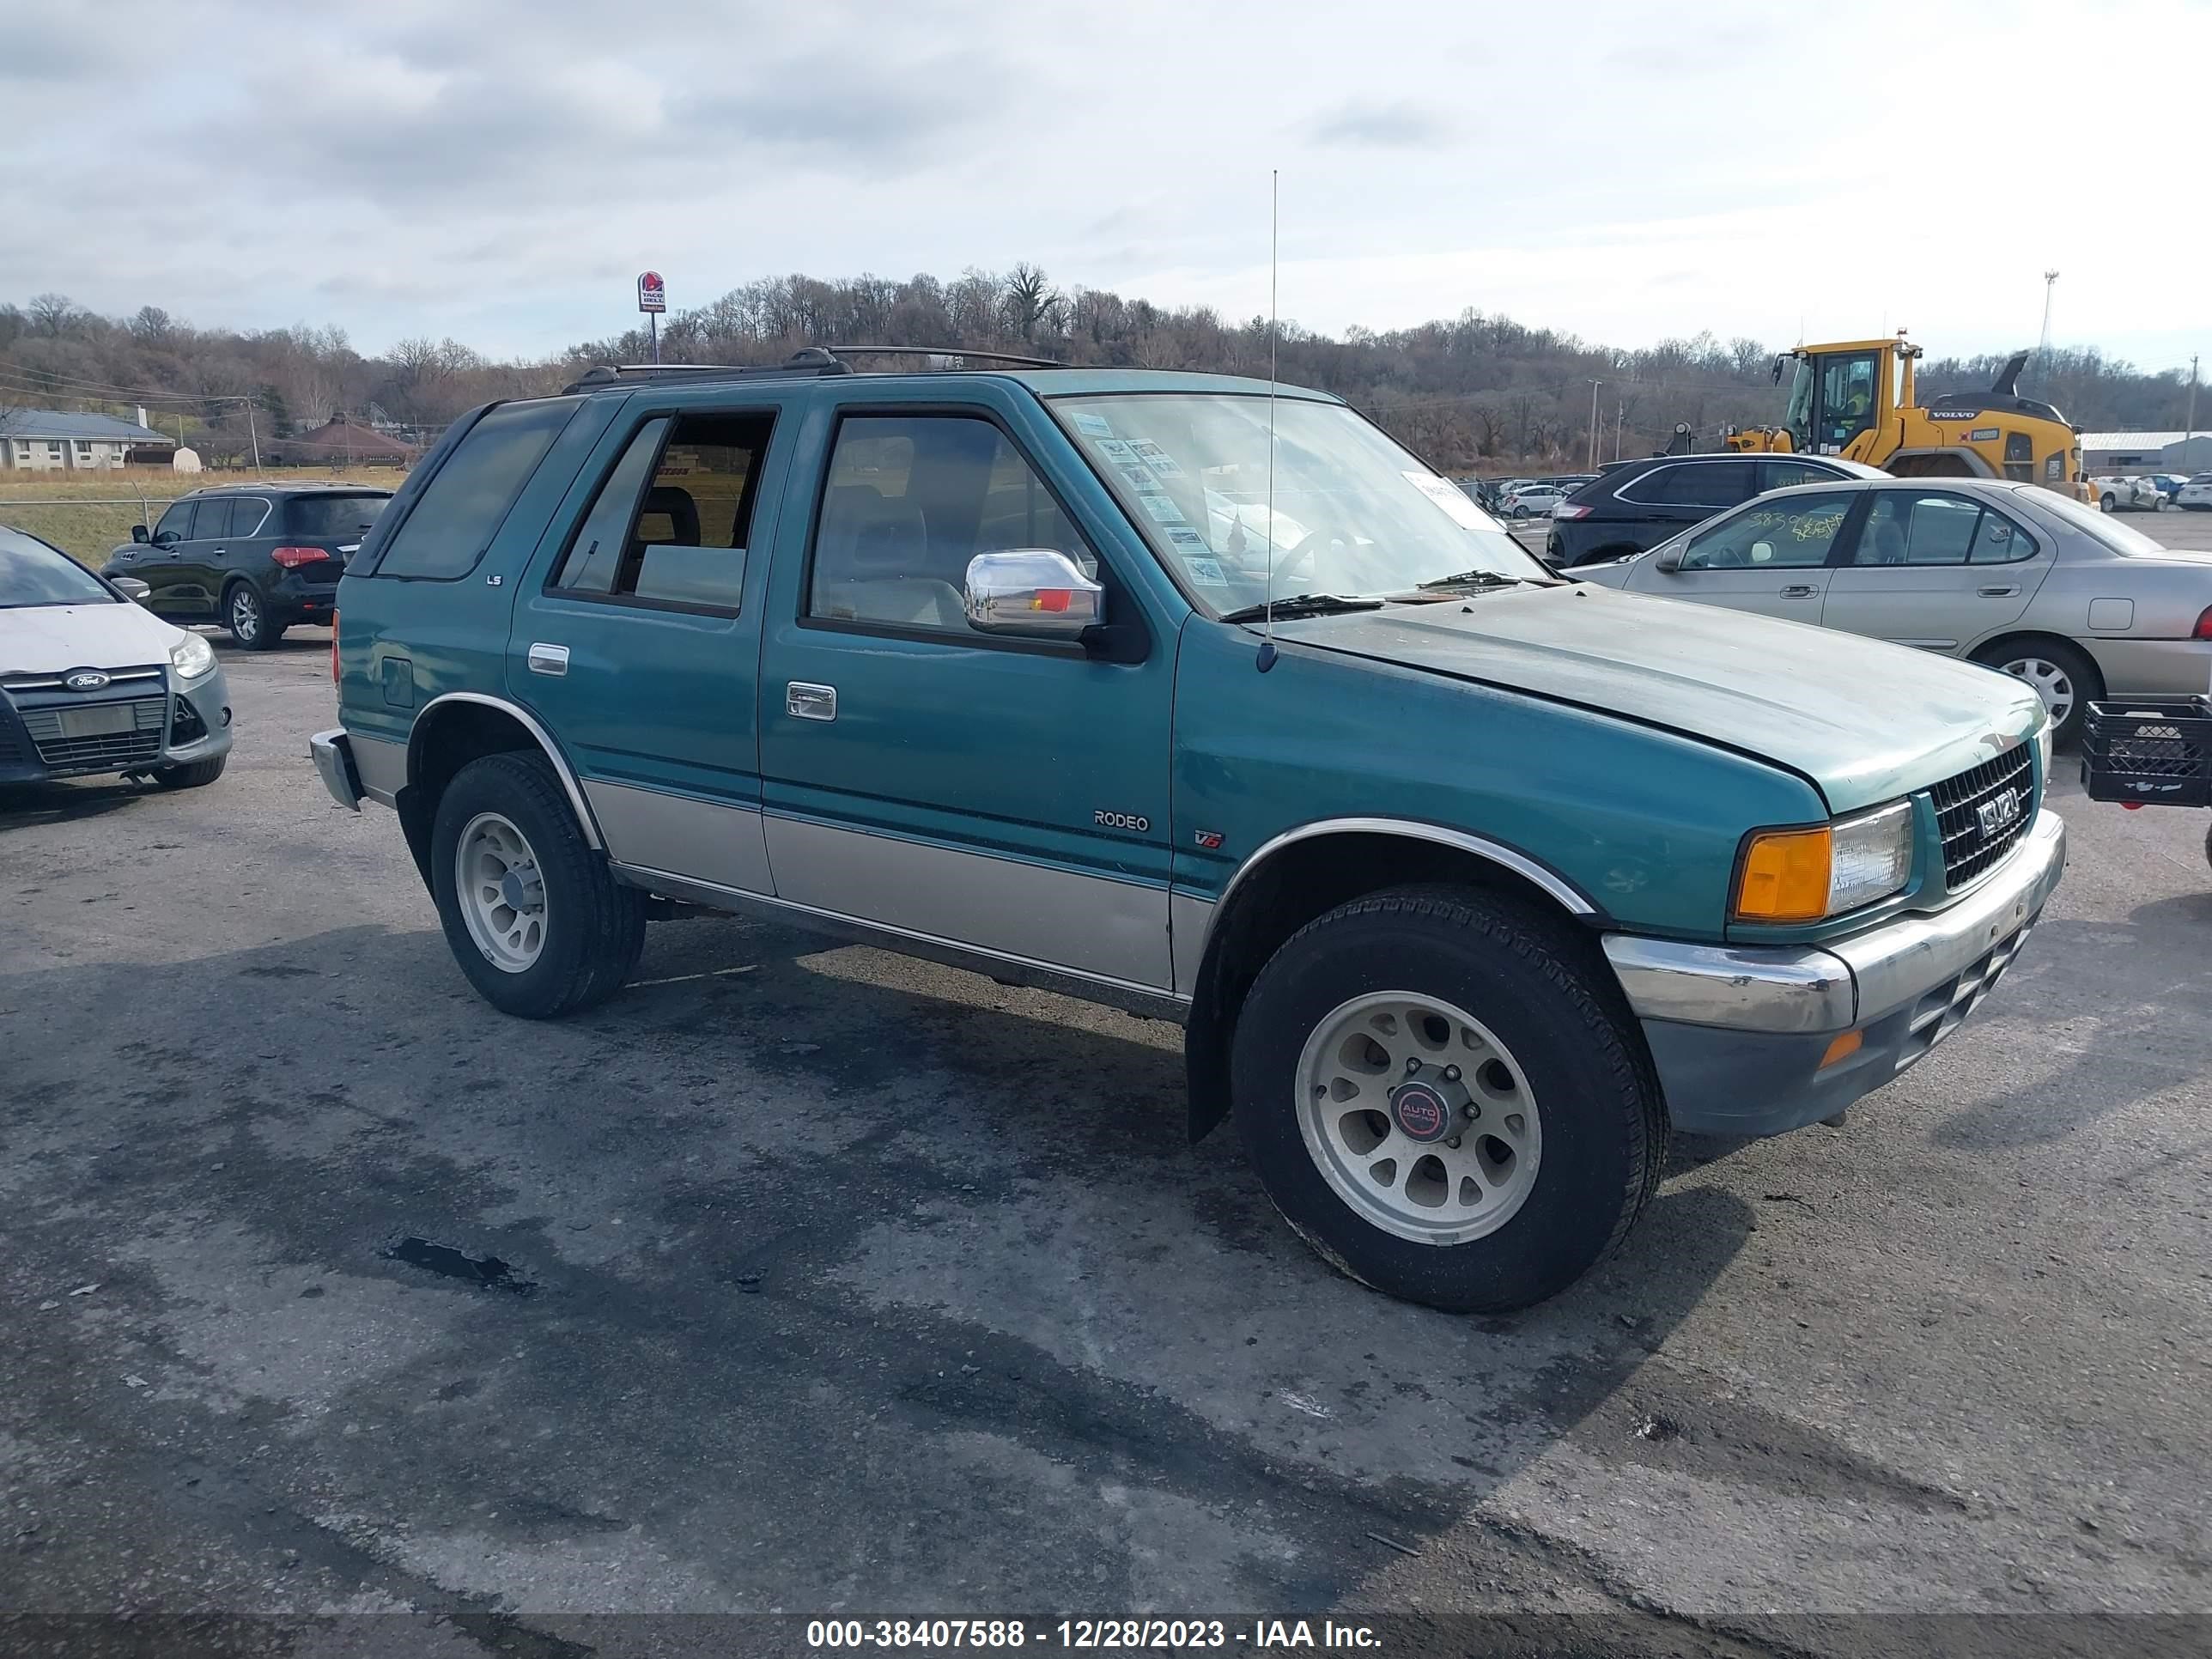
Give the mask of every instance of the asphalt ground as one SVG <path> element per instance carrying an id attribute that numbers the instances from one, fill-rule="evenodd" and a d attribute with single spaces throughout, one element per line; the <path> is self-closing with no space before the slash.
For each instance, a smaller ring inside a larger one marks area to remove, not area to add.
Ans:
<path id="1" fill-rule="evenodd" d="M 275 1614 L 219 1635 L 243 1652 L 765 1651 L 767 1629 L 586 1614 L 1418 1613 L 1439 1652 L 1494 1646 L 1435 1622 L 1462 1610 L 1557 1617 L 1575 1652 L 1933 1651 L 1893 1615 L 1946 1612 L 1958 1633 L 2075 1632 L 2063 1615 L 2212 1613 L 2209 1059 L 2209 813 L 2101 806 L 2057 783 L 2073 844 L 2066 882 L 2015 969 L 1974 1023 L 1836 1128 L 1748 1144 L 1676 1138 L 1659 1198 L 1623 1256 L 1557 1302 L 1511 1320 L 1457 1319 L 1392 1302 L 1336 1276 L 1278 1223 L 1226 1133 L 1188 1147 L 1174 1030 L 876 952 L 732 919 L 656 925 L 635 985 L 589 1015 L 551 1025 L 506 1020 L 465 988 L 389 813 L 335 807 L 304 757 L 307 734 L 333 721 L 322 634 L 304 630 L 264 657 L 225 650 L 240 738 L 228 775 L 199 792 L 79 781 L 0 799 L 0 1610 L 138 1614 L 134 1626 L 0 1626 L 0 1649 L 70 1651 L 186 1611 Z M 1778 1634 L 1765 1613 L 1876 1614 L 1872 1620 Z M 2193 1648 L 2203 1623 L 2156 1627 Z"/>

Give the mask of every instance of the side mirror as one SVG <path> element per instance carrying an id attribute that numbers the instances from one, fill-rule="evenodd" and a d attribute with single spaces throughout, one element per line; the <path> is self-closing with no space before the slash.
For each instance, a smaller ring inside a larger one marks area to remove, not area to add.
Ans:
<path id="1" fill-rule="evenodd" d="M 112 585 L 129 599 L 134 602 L 143 604 L 150 598 L 151 589 L 149 584 L 137 578 L 125 576 L 112 579 Z"/>
<path id="2" fill-rule="evenodd" d="M 144 544 L 149 542 L 149 533 L 147 525 L 141 523 L 131 526 L 131 538 L 134 544 Z"/>
<path id="3" fill-rule="evenodd" d="M 1103 587 L 1087 578 L 1067 556 L 1050 549 L 1027 549 L 979 554 L 970 560 L 966 571 L 964 604 L 969 625 L 979 631 L 1012 637 L 1074 641 L 1103 619 Z"/>
<path id="4" fill-rule="evenodd" d="M 1662 545 L 1658 550 L 1654 560 L 1654 568 L 1660 573 L 1671 574 L 1679 571 L 1681 567 L 1686 545 L 1680 541 Z"/>

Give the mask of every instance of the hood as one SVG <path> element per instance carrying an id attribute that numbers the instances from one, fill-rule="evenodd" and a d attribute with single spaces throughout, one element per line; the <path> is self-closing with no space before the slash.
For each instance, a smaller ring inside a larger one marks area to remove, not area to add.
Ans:
<path id="1" fill-rule="evenodd" d="M 1601 710 L 1748 753 L 1805 775 L 1838 814 L 1893 799 L 1979 763 L 2033 732 L 2041 708 L 2033 690 L 1992 670 L 1852 635 L 1711 607 L 1583 586 L 1522 589 L 1276 624 L 1277 636 Z"/>
<path id="2" fill-rule="evenodd" d="M 141 665 L 167 665 L 170 648 L 181 636 L 181 631 L 133 603 L 95 604 L 0 609 L 0 674 L 52 673 L 79 667 L 110 669 Z"/>

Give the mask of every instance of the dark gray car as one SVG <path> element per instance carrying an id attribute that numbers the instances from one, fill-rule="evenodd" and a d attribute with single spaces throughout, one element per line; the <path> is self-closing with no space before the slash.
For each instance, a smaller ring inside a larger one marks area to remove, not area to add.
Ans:
<path id="1" fill-rule="evenodd" d="M 132 543 L 115 550 L 101 573 L 111 578 L 131 577 L 148 584 L 147 608 L 176 623 L 220 620 L 243 648 L 268 649 L 295 623 L 327 623 L 335 607 L 337 586 L 347 562 L 392 494 L 378 488 L 347 485 L 254 484 L 204 489 L 172 503 L 154 527 L 134 526 Z"/>

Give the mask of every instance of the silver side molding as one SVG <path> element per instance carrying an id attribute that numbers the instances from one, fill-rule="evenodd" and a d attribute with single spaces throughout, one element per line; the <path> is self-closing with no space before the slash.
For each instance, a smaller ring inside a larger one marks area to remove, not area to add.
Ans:
<path id="1" fill-rule="evenodd" d="M 999 981 L 1054 992 L 1146 1018 L 1181 1024 L 1188 1018 L 1190 998 L 1150 987 L 998 951 L 762 894 L 740 891 L 653 869 L 611 862 L 609 868 L 617 881 L 642 890 L 739 915 L 805 927 L 847 942 L 873 946 L 980 974 Z"/>

